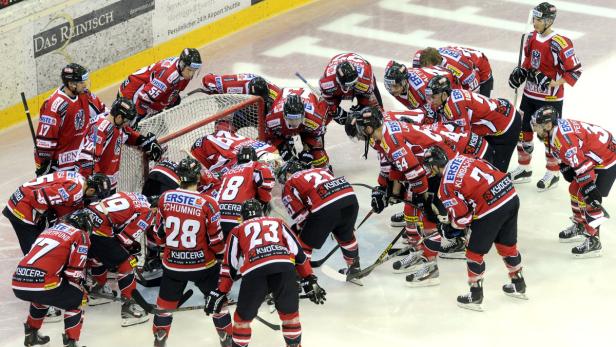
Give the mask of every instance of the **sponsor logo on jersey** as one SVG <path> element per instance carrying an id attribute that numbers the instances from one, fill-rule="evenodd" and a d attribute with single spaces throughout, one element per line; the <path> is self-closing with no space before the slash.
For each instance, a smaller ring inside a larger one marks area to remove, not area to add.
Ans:
<path id="1" fill-rule="evenodd" d="M 392 153 L 392 157 L 393 161 L 395 161 L 404 156 L 407 154 L 406 149 L 405 151 L 404 147 L 402 147 Z"/>
<path id="2" fill-rule="evenodd" d="M 211 218 L 212 223 L 213 222 L 217 222 L 220 218 L 221 215 L 220 212 L 215 213 Z"/>
<path id="3" fill-rule="evenodd" d="M 237 80 L 240 81 L 249 81 L 256 77 L 254 74 L 246 73 L 241 73 L 237 75 Z"/>
<path id="4" fill-rule="evenodd" d="M 88 247 L 82 245 L 77 248 L 77 252 L 80 254 L 87 254 L 88 252 Z"/>
<path id="5" fill-rule="evenodd" d="M 218 92 L 219 93 L 224 93 L 224 90 L 222 82 L 222 78 L 220 76 L 216 76 L 218 77 L 215 77 L 215 81 L 216 89 Z"/>
<path id="6" fill-rule="evenodd" d="M 85 117 L 84 110 L 80 110 L 75 114 L 74 125 L 76 130 L 80 130 L 84 127 L 85 123 Z"/>
<path id="7" fill-rule="evenodd" d="M 541 56 L 541 52 L 540 52 L 537 50 L 532 50 L 531 55 L 531 65 L 534 69 L 538 69 L 540 66 Z"/>
<path id="8" fill-rule="evenodd" d="M 483 194 L 483 197 L 488 205 L 492 205 L 498 201 L 513 189 L 513 185 L 511 180 L 509 176 L 505 175 L 502 179 L 490 187 L 488 191 Z"/>
<path id="9" fill-rule="evenodd" d="M 425 84 L 421 78 L 416 73 L 412 72 L 411 71 L 408 75 L 408 79 L 411 85 L 416 90 L 418 90 L 425 85 Z"/>
<path id="10" fill-rule="evenodd" d="M 443 107 L 443 111 L 448 119 L 452 119 L 453 118 L 453 114 L 450 107 L 448 103 Z"/>
<path id="11" fill-rule="evenodd" d="M 51 148 L 52 146 L 52 142 L 48 140 L 37 139 L 36 141 L 39 148 Z"/>
<path id="12" fill-rule="evenodd" d="M 443 181 L 446 183 L 453 183 L 458 172 L 459 171 L 464 160 L 465 159 L 461 157 L 457 157 L 453 159 L 452 159 L 446 168 L 447 169 L 444 175 L 445 180 Z"/>
<path id="13" fill-rule="evenodd" d="M 269 94 L 268 94 L 270 99 L 275 100 L 278 96 L 278 92 L 273 89 L 269 89 Z"/>
<path id="14" fill-rule="evenodd" d="M 367 92 L 370 86 L 364 83 L 358 82 L 355 85 L 355 89 L 361 92 Z"/>
<path id="15" fill-rule="evenodd" d="M 169 193 L 165 195 L 165 199 L 164 202 L 167 203 L 173 203 L 191 206 L 193 206 L 197 205 L 197 197 L 192 195 L 188 195 L 172 192 L 174 193 Z"/>
<path id="16" fill-rule="evenodd" d="M 305 118 L 303 124 L 310 129 L 315 130 L 319 127 L 317 123 L 307 118 Z"/>
<path id="17" fill-rule="evenodd" d="M 448 199 L 443 201 L 443 204 L 445 208 L 453 207 L 453 206 L 457 205 L 457 203 L 456 199 Z"/>
<path id="18" fill-rule="evenodd" d="M 577 152 L 577 148 L 575 147 L 573 147 L 569 149 L 565 152 L 565 157 L 568 159 L 572 159 L 575 155 Z"/>
<path id="19" fill-rule="evenodd" d="M 386 126 L 388 130 L 391 134 L 399 133 L 401 132 L 401 128 L 399 124 L 396 122 L 388 122 L 387 121 Z"/>
<path id="20" fill-rule="evenodd" d="M 389 147 L 385 141 L 383 139 L 381 142 L 380 140 L 380 145 L 384 152 L 389 152 Z M 371 144 L 369 145 L 374 146 L 374 142 L 372 138 L 370 140 Z"/>
<path id="21" fill-rule="evenodd" d="M 573 130 L 570 123 L 568 121 L 564 120 L 562 120 L 559 124 L 561 131 L 561 133 L 565 134 L 573 132 Z"/>
<path id="22" fill-rule="evenodd" d="M 163 91 L 163 92 L 167 90 L 167 85 L 163 82 L 157 79 L 153 79 L 152 81 L 152 85 L 159 89 L 159 90 Z"/>
<path id="23" fill-rule="evenodd" d="M 70 196 L 67 191 L 63 188 L 59 188 L 58 191 L 59 194 L 63 201 L 68 201 L 70 197 Z"/>
<path id="24" fill-rule="evenodd" d="M 123 142 L 122 136 L 118 136 L 116 140 L 116 142 L 114 146 L 114 153 L 117 157 L 119 155 L 121 150 L 121 146 Z"/>
<path id="25" fill-rule="evenodd" d="M 461 56 L 460 53 L 455 51 L 448 48 L 440 48 L 438 49 L 440 54 L 446 56 L 447 58 L 451 58 L 456 61 L 458 61 L 459 60 Z"/>
<path id="26" fill-rule="evenodd" d="M 571 49 L 566 50 L 564 53 L 565 58 L 569 58 L 573 56 L 575 54 L 574 52 L 574 48 L 569 48 Z"/>
<path id="27" fill-rule="evenodd" d="M 327 81 L 320 84 L 322 90 L 327 90 L 335 88 L 335 85 L 333 81 Z"/>
<path id="28" fill-rule="evenodd" d="M 413 94 L 409 91 L 407 94 L 407 101 L 411 104 L 412 108 L 418 108 L 420 104 L 416 99 Z"/>
<path id="29" fill-rule="evenodd" d="M 242 87 L 228 87 L 226 93 L 233 94 L 242 94 L 244 92 L 244 88 Z"/>
<path id="30" fill-rule="evenodd" d="M 50 108 L 53 113 L 57 112 L 59 107 L 66 102 L 62 99 L 63 98 L 58 97 L 56 98 L 55 98 Z"/>
<path id="31" fill-rule="evenodd" d="M 74 150 L 72 151 L 64 152 L 59 155 L 59 159 L 58 161 L 60 165 L 64 164 L 71 163 L 75 162 L 79 153 L 79 150 Z"/>
<path id="32" fill-rule="evenodd" d="M 448 64 L 444 67 L 448 70 L 455 76 L 458 78 L 461 78 L 463 74 L 459 69 L 452 65 Z"/>
<path id="33" fill-rule="evenodd" d="M 451 91 L 451 97 L 452 101 L 456 102 L 464 100 L 464 95 L 461 90 L 456 89 Z"/>
<path id="34" fill-rule="evenodd" d="M 178 71 L 175 71 L 171 73 L 167 79 L 167 82 L 172 84 L 176 84 L 179 81 L 180 75 Z"/>
<path id="35" fill-rule="evenodd" d="M 278 118 L 277 118 L 267 121 L 267 126 L 268 128 L 272 128 L 279 127 L 281 123 L 280 119 Z"/>
<path id="36" fill-rule="evenodd" d="M 472 72 L 467 78 L 462 81 L 462 84 L 467 85 L 471 85 L 475 80 L 476 79 L 475 72 Z"/>
<path id="37" fill-rule="evenodd" d="M 558 35 L 554 35 L 556 36 L 553 36 L 552 40 L 558 43 L 559 46 L 564 49 L 564 48 L 568 47 L 568 45 L 566 41 L 560 36 Z"/>
<path id="38" fill-rule="evenodd" d="M 142 229 L 147 229 L 148 227 L 148 223 L 143 220 L 139 220 L 137 223 L 138 227 Z"/>
<path id="39" fill-rule="evenodd" d="M 304 106 L 306 112 L 310 113 L 314 113 L 314 107 L 312 103 L 305 103 Z"/>
<path id="40" fill-rule="evenodd" d="M 39 123 L 41 123 L 49 125 L 56 125 L 56 119 L 53 117 L 45 115 L 41 115 L 39 118 Z"/>

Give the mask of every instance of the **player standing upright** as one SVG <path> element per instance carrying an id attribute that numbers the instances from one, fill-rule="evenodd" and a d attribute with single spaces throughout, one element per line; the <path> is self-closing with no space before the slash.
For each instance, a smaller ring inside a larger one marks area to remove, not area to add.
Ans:
<path id="1" fill-rule="evenodd" d="M 91 124 L 95 122 L 98 115 L 105 111 L 105 106 L 100 99 L 87 89 L 88 70 L 79 64 L 71 63 L 62 69 L 61 76 L 63 85 L 54 92 L 42 105 L 40 111 L 40 116 L 36 134 L 36 148 L 35 152 L 36 174 L 38 176 L 57 171 L 75 170 L 80 145 Z"/>
<path id="2" fill-rule="evenodd" d="M 218 285 L 220 266 L 216 258 L 223 253 L 225 245 L 219 222 L 220 216 L 218 205 L 214 199 L 197 191 L 197 185 L 200 179 L 201 164 L 191 158 L 185 158 L 178 163 L 177 172 L 180 179 L 180 188 L 165 192 L 159 199 L 159 222 L 158 232 L 161 243 L 165 245 L 163 260 L 163 276 L 157 301 L 158 309 L 175 309 L 189 281 L 194 283 L 205 296 Z M 156 314 L 153 322 L 154 346 L 159 347 L 165 346 L 170 330 L 173 317 L 171 313 Z M 231 318 L 226 307 L 223 312 L 217 312 L 212 318 L 219 336 L 221 347 L 231 347 L 231 337 L 232 333 Z"/>
<path id="3" fill-rule="evenodd" d="M 545 106 L 538 109 L 532 117 L 531 125 L 538 138 L 547 144 L 547 148 L 554 157 L 561 162 L 560 167 L 566 181 L 570 182 L 569 191 L 573 213 L 573 225 L 560 233 L 559 238 L 561 242 L 569 242 L 577 240 L 580 235 L 586 236 L 585 241 L 571 250 L 575 257 L 582 258 L 600 256 L 602 247 L 599 238 L 599 226 L 608 219 L 601 207 L 602 197 L 607 197 L 616 178 L 616 139 L 611 133 L 599 126 L 579 121 L 568 119 L 561 119 L 556 109 L 551 106 Z"/>
<path id="4" fill-rule="evenodd" d="M 559 116 L 562 115 L 565 83 L 572 86 L 576 84 L 582 73 L 582 66 L 575 53 L 572 40 L 553 31 L 552 27 L 557 11 L 555 6 L 545 1 L 533 8 L 533 26 L 535 30 L 528 34 L 524 47 L 524 59 L 522 65 L 515 68 L 509 78 L 509 86 L 516 89 L 526 81 L 520 107 L 520 111 L 523 117 L 522 128 L 517 148 L 519 166 L 510 173 L 515 183 L 529 182 L 532 172 L 530 167 L 531 155 L 534 149 L 533 140 L 533 131 L 530 124 L 532 115 L 541 107 L 549 105 L 555 108 Z M 537 187 L 540 192 L 550 189 L 556 186 L 559 180 L 559 168 L 558 161 L 546 149 L 546 164 L 547 172 L 537 183 Z"/>
<path id="5" fill-rule="evenodd" d="M 165 109 L 178 105 L 181 102 L 179 93 L 184 90 L 202 64 L 201 57 L 199 51 L 193 48 L 184 48 L 179 57 L 174 57 L 165 59 L 138 70 L 129 76 L 120 86 L 118 96 L 128 98 L 134 102 L 138 116 L 135 121 L 130 124 L 135 125 L 142 119 L 160 112 Z"/>
<path id="6" fill-rule="evenodd" d="M 344 126 L 347 116 L 347 112 L 340 106 L 341 100 L 350 100 L 357 99 L 356 106 L 351 107 L 351 110 L 368 106 L 378 106 L 382 108 L 383 104 L 371 64 L 356 53 L 342 53 L 333 57 L 327 65 L 323 74 L 319 81 L 321 95 L 328 104 L 326 123 L 327 125 L 332 119 Z"/>

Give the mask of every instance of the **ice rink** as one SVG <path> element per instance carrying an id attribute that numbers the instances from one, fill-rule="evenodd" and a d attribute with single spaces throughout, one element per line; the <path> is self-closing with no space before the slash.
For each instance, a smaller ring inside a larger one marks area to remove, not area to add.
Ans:
<path id="1" fill-rule="evenodd" d="M 316 270 L 321 284 L 328 292 L 326 304 L 322 307 L 303 300 L 300 307 L 304 346 L 528 346 L 613 346 L 614 313 L 616 309 L 616 222 L 613 218 L 601 227 L 603 257 L 578 260 L 571 256 L 570 250 L 575 244 L 558 243 L 558 232 L 569 225 L 570 208 L 566 182 L 562 180 L 557 188 L 544 193 L 536 192 L 535 183 L 544 173 L 543 146 L 536 141 L 533 182 L 516 186 L 521 200 L 518 239 L 530 301 L 521 301 L 502 295 L 501 286 L 508 281 L 504 265 L 494 248 L 486 258 L 484 312 L 467 311 L 456 307 L 456 296 L 467 292 L 465 261 L 461 260 L 439 260 L 441 285 L 423 288 L 406 288 L 404 275 L 392 274 L 391 263 L 384 264 L 363 280 L 364 287 L 334 281 Z M 302 86 L 293 74 L 298 71 L 314 83 L 322 72 L 330 57 L 340 52 L 357 52 L 373 64 L 386 109 L 404 109 L 385 91 L 382 82 L 385 65 L 390 58 L 407 63 L 416 50 L 428 46 L 462 45 L 483 50 L 491 60 L 495 81 L 493 96 L 513 99 L 513 92 L 507 84 L 508 75 L 517 62 L 519 43 L 528 12 L 540 0 L 513 0 L 497 1 L 461 0 L 412 1 L 404 0 L 322 0 L 266 21 L 201 48 L 204 64 L 199 74 L 249 72 L 262 74 L 281 86 Z M 554 28 L 574 40 L 576 53 L 583 65 L 583 74 L 575 87 L 566 89 L 563 116 L 601 125 L 616 135 L 616 121 L 613 114 L 611 81 L 616 74 L 616 47 L 612 29 L 616 24 L 616 3 L 612 0 L 590 0 L 582 2 L 554 1 L 559 11 Z M 16 299 L 10 287 L 11 276 L 21 254 L 14 233 L 5 217 L 0 218 L 0 346 L 21 346 L 23 342 L 23 323 L 27 314 L 27 304 Z M 87 309 L 80 342 L 88 347 L 111 346 L 148 346 L 152 344 L 151 323 L 125 328 L 120 328 L 120 304 L 114 303 Z M 11 193 L 20 185 L 33 177 L 32 143 L 27 126 L 22 125 L 0 133 L 0 207 L 4 207 Z M 326 147 L 337 175 L 345 175 L 350 181 L 375 185 L 379 166 L 373 151 L 367 160 L 362 160 L 363 144 L 351 142 L 337 124 L 331 123 L 326 135 Z M 175 314 L 168 346 L 219 346 L 211 319 L 199 311 Z M 357 232 L 362 266 L 370 265 L 400 229 L 389 227 L 389 215 L 402 209 L 396 205 L 373 217 Z M 254 321 L 251 346 L 284 346 L 281 332 L 271 330 Z M 51 346 L 61 346 L 62 323 L 45 324 L 41 332 L 52 336 Z M 369 190 L 357 188 L 361 219 L 370 209 Z M 616 218 L 615 190 L 603 205 Z M 109 106 L 117 90 L 115 86 L 99 93 Z M 273 322 L 279 322 L 277 315 L 262 307 L 260 316 Z M 345 263 L 338 252 L 327 264 L 337 269 Z M 318 259 L 334 245 L 330 240 L 313 258 Z M 195 295 L 187 304 L 202 304 L 201 295 Z M 154 301 L 156 292 L 147 290 L 150 301 Z"/>

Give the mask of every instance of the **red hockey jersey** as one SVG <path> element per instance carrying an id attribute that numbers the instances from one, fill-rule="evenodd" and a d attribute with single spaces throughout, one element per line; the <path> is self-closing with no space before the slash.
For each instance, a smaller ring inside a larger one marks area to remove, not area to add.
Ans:
<path id="1" fill-rule="evenodd" d="M 496 99 L 488 98 L 480 94 L 460 89 L 454 89 L 447 100 L 443 107 L 443 111 L 448 123 L 452 123 L 463 131 L 471 131 L 481 136 L 492 135 L 498 136 L 506 132 L 513 123 L 515 119 L 516 113 L 512 103 L 505 99 L 500 98 Z"/>
<path id="2" fill-rule="evenodd" d="M 85 178 L 77 172 L 69 171 L 61 171 L 39 177 L 28 182 L 19 187 L 11 196 L 7 204 L 7 208 L 18 218 L 25 223 L 35 225 L 43 213 L 49 209 L 53 209 L 56 214 L 60 217 L 82 207 L 85 188 Z"/>
<path id="3" fill-rule="evenodd" d="M 573 86 L 581 76 L 582 70 L 581 64 L 575 53 L 572 41 L 565 37 L 554 32 L 544 37 L 535 31 L 527 36 L 526 42 L 524 48 L 524 59 L 522 65 L 525 69 L 533 69 L 538 70 L 553 80 L 564 78 L 569 85 Z M 530 98 L 538 100 L 555 101 L 563 100 L 564 95 L 564 84 L 553 88 L 541 89 L 538 85 L 527 79 L 524 89 L 524 95 Z"/>
<path id="4" fill-rule="evenodd" d="M 461 52 L 464 56 L 470 59 L 474 65 L 477 72 L 479 83 L 482 83 L 488 80 L 492 75 L 492 71 L 491 66 L 487 57 L 484 53 L 478 50 L 470 48 L 464 47 L 453 46 L 445 47 L 446 48 Z"/>
<path id="5" fill-rule="evenodd" d="M 221 215 L 221 221 L 233 223 L 239 223 L 241 216 L 241 207 L 244 202 L 250 199 L 255 198 L 264 204 L 271 200 L 271 192 L 275 183 L 274 175 L 269 167 L 262 163 L 255 161 L 237 165 L 232 169 L 226 172 L 221 178 L 221 183 L 217 200 L 219 204 Z"/>
<path id="6" fill-rule="evenodd" d="M 161 195 L 158 206 L 158 223 L 164 227 L 165 238 L 164 242 L 165 246 L 164 253 L 162 257 L 163 265 L 167 269 L 175 271 L 197 271 L 209 268 L 216 264 L 215 254 L 222 254 L 224 250 L 224 240 L 220 225 L 220 214 L 218 205 L 212 197 L 193 191 L 182 189 L 168 191 Z"/>
<path id="7" fill-rule="evenodd" d="M 354 191 L 344 176 L 338 177 L 333 176 L 328 170 L 318 168 L 314 168 L 294 173 L 285 183 L 282 194 L 282 200 L 289 214 L 296 224 L 301 224 L 307 217 L 311 213 L 317 212 L 324 207 L 342 198 L 355 195 Z"/>
<path id="8" fill-rule="evenodd" d="M 177 57 L 172 57 L 160 61 L 138 70 L 129 76 L 120 86 L 119 94 L 124 97 L 131 99 L 134 103 L 138 114 L 143 117 L 155 114 L 176 103 L 180 92 L 184 90 L 189 82 L 189 80 L 183 78 L 178 65 L 179 61 Z"/>
<path id="9" fill-rule="evenodd" d="M 81 289 L 80 283 L 85 279 L 85 268 L 90 241 L 88 234 L 65 223 L 59 223 L 42 232 L 33 244 L 31 249 L 19 263 L 13 275 L 12 284 L 13 289 L 32 291 L 42 291 L 55 289 L 65 280 Z"/>
<path id="10" fill-rule="evenodd" d="M 463 155 L 459 155 L 449 161 L 444 170 L 439 189 L 439 198 L 447 210 L 451 221 L 454 228 L 462 229 L 470 225 L 474 219 L 480 219 L 494 211 L 517 195 L 509 175 L 500 171 L 481 159 L 474 159 Z"/>
<path id="11" fill-rule="evenodd" d="M 77 158 L 80 146 L 91 125 L 96 121 L 98 114 L 105 112 L 105 106 L 99 98 L 87 90 L 83 93 L 73 98 L 64 93 L 62 87 L 56 90 L 42 105 L 36 135 L 36 145 L 38 149 L 35 153 L 35 162 L 39 164 L 46 160 L 57 161 L 59 170 L 71 170 L 77 163 Z"/>
<path id="12" fill-rule="evenodd" d="M 606 169 L 611 167 L 616 164 L 616 139 L 610 132 L 599 126 L 571 119 L 558 119 L 558 125 L 554 127 L 550 134 L 549 151 L 563 163 L 569 166 L 574 170 L 578 183 L 593 181 L 596 179 L 595 168 Z"/>
<path id="13" fill-rule="evenodd" d="M 313 272 L 310 263 L 303 251 L 299 241 L 292 231 L 288 228 L 282 219 L 273 217 L 261 217 L 248 220 L 233 228 L 226 242 L 224 257 L 220 272 L 220 277 L 218 288 L 222 293 L 228 293 L 231 289 L 234 280 L 239 272 L 244 276 L 256 270 L 278 272 L 287 270 L 292 271 L 294 267 L 302 278 L 309 276 Z"/>
<path id="14" fill-rule="evenodd" d="M 299 135 L 304 143 L 311 145 L 320 141 L 319 139 L 325 132 L 325 116 L 328 105 L 323 101 L 319 101 L 319 98 L 308 90 L 301 88 L 296 89 L 288 88 L 283 88 L 281 97 L 277 99 L 272 107 L 272 111 L 266 116 L 266 127 L 265 132 L 267 141 L 277 147 L 287 139 L 295 135 Z M 297 129 L 291 129 L 287 127 L 284 117 L 283 109 L 286 98 L 291 94 L 295 94 L 300 95 L 305 107 L 305 115 L 303 123 Z"/>
<path id="15" fill-rule="evenodd" d="M 251 73 L 245 73 L 222 75 L 217 75 L 209 73 L 202 78 L 202 82 L 203 88 L 207 94 L 249 94 L 248 87 L 248 83 L 254 78 L 259 76 Z M 264 100 L 267 104 L 267 102 L 271 103 L 278 98 L 281 93 L 281 88 L 272 83 L 267 80 L 268 90 L 269 88 L 268 100 Z"/>

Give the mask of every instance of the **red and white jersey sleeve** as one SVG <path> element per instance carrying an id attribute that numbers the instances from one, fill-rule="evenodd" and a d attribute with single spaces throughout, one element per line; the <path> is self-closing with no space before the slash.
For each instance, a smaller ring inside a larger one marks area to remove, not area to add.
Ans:
<path id="1" fill-rule="evenodd" d="M 63 92 L 62 88 L 58 88 L 43 104 L 40 110 L 39 122 L 37 127 L 36 140 L 38 150 L 35 153 L 35 162 L 40 163 L 44 160 L 56 160 L 60 169 L 72 169 L 76 163 L 82 141 L 99 114 L 105 112 L 105 106 L 98 97 L 86 90 L 84 93 L 72 98 Z"/>
<path id="2" fill-rule="evenodd" d="M 522 66 L 526 69 L 533 69 L 538 70 L 553 80 L 564 78 L 569 85 L 573 86 L 581 76 L 582 70 L 582 66 L 575 53 L 572 41 L 568 38 L 553 32 L 546 36 L 539 35 L 537 32 L 533 32 L 528 35 L 524 48 L 524 59 Z M 524 95 L 530 98 L 538 100 L 557 101 L 562 100 L 564 96 L 564 84 L 553 88 L 542 89 L 537 85 L 531 81 L 527 80 L 524 89 Z"/>
<path id="3" fill-rule="evenodd" d="M 461 88 L 462 86 L 457 78 L 448 70 L 439 66 L 432 66 L 434 67 L 414 68 L 408 69 L 407 79 L 408 83 L 408 89 L 406 94 L 402 94 L 396 98 L 410 109 L 418 108 L 427 105 L 426 96 L 426 89 L 431 79 L 436 76 L 445 76 L 449 81 L 452 88 Z"/>
<path id="4" fill-rule="evenodd" d="M 491 66 L 487 57 L 484 53 L 478 50 L 472 48 L 462 47 L 455 47 L 451 46 L 447 47 L 460 52 L 466 57 L 470 59 L 473 63 L 477 71 L 479 82 L 482 83 L 492 77 L 492 71 Z"/>
<path id="5" fill-rule="evenodd" d="M 37 222 L 41 214 L 49 209 L 53 209 L 59 217 L 60 217 L 79 208 L 83 205 L 83 198 L 85 178 L 77 172 L 69 171 L 61 171 L 39 177 L 28 182 L 19 187 L 11 196 L 6 206 L 14 215 L 25 223 L 33 225 Z"/>
<path id="6" fill-rule="evenodd" d="M 85 278 L 84 268 L 87 260 L 87 255 L 90 244 L 89 238 L 86 233 L 67 224 L 59 223 L 54 226 L 43 231 L 36 240 L 28 253 L 19 263 L 13 275 L 12 282 L 13 289 L 33 291 L 40 291 L 51 290 L 60 286 L 63 281 L 67 280 L 78 287 Z"/>
<path id="7" fill-rule="evenodd" d="M 217 202 L 211 197 L 204 194 L 183 189 L 169 190 L 161 195 L 158 206 L 158 222 L 164 227 L 165 237 L 165 249 L 162 258 L 164 268 L 176 271 L 197 271 L 209 268 L 215 265 L 216 261 L 215 255 L 224 253 L 224 239 L 220 224 L 220 213 Z"/>
<path id="8" fill-rule="evenodd" d="M 328 170 L 318 168 L 314 168 L 297 172 L 287 180 L 283 189 L 282 198 L 283 203 L 294 222 L 298 224 L 303 222 L 309 213 L 313 213 L 318 211 L 324 207 L 344 197 L 355 195 L 354 190 L 344 176 L 336 177 L 331 174 Z"/>
<path id="9" fill-rule="evenodd" d="M 226 172 L 221 178 L 221 182 L 219 193 L 217 197 L 221 213 L 221 221 L 225 222 L 238 223 L 240 220 L 241 205 L 246 201 L 250 199 L 255 198 L 264 203 L 271 201 L 271 192 L 275 183 L 274 177 L 270 168 L 264 164 L 257 162 L 248 162 L 250 163 L 241 164 Z"/>
<path id="10" fill-rule="evenodd" d="M 183 78 L 180 73 L 178 63 L 179 61 L 177 57 L 172 57 L 160 61 L 138 70 L 129 76 L 120 86 L 120 94 L 124 97 L 132 99 L 135 104 L 138 114 L 142 116 L 146 116 L 157 113 L 161 111 L 170 105 L 174 104 L 179 95 L 179 93 L 185 89 L 189 81 Z"/>
<path id="11" fill-rule="evenodd" d="M 249 73 L 230 74 L 224 75 L 219 75 L 208 73 L 202 79 L 203 90 L 208 94 L 249 94 L 248 87 L 248 83 L 254 78 L 259 76 L 255 74 Z M 272 100 L 276 99 L 281 90 L 278 86 L 268 81 L 267 81 L 269 92 L 269 96 Z"/>
<path id="12" fill-rule="evenodd" d="M 463 155 L 459 155 L 449 161 L 445 168 L 440 182 L 439 197 L 447 210 L 453 227 L 461 229 L 470 225 L 474 219 L 480 219 L 493 212 L 517 195 L 509 175 L 496 169 L 488 163 L 480 159 L 475 159 Z"/>
<path id="13" fill-rule="evenodd" d="M 464 89 L 472 91 L 477 91 L 479 87 L 479 78 L 477 70 L 472 60 L 463 53 L 463 51 L 453 47 L 443 47 L 438 49 L 439 52 L 443 59 L 441 63 L 441 66 L 447 69 L 459 80 Z"/>
<path id="14" fill-rule="evenodd" d="M 221 183 L 222 183 L 220 179 L 210 171 L 205 168 L 202 168 L 201 172 L 199 185 L 197 190 L 201 193 L 203 193 L 212 197 L 215 199 L 218 199 Z"/>
<path id="15" fill-rule="evenodd" d="M 442 110 L 447 118 L 447 123 L 451 123 L 463 131 L 471 131 L 481 136 L 492 135 L 498 136 L 506 132 L 513 123 L 515 118 L 515 109 L 509 100 L 502 99 L 492 99 L 479 94 L 460 89 L 453 89 Z"/>
<path id="16" fill-rule="evenodd" d="M 551 133 L 549 151 L 563 163 L 569 166 L 574 170 L 576 177 L 576 181 L 581 184 L 587 184 L 584 182 L 594 181 L 596 177 L 594 170 L 595 168 L 604 169 L 612 167 L 616 164 L 616 140 L 613 135 L 602 127 L 580 121 L 568 119 L 559 119 L 557 126 L 554 127 Z"/>
<path id="17" fill-rule="evenodd" d="M 234 228 L 227 239 L 223 261 L 220 272 L 218 288 L 221 292 L 229 293 L 234 280 L 239 272 L 244 276 L 256 270 L 278 272 L 288 269 L 292 272 L 294 266 L 301 277 L 306 277 L 312 274 L 312 269 L 299 241 L 292 231 L 288 228 L 282 219 L 273 217 L 260 217 L 247 220 Z"/>
<path id="18" fill-rule="evenodd" d="M 441 123 L 433 123 L 435 124 L 424 125 L 420 127 L 429 130 L 431 133 L 440 137 L 443 144 L 452 149 L 458 154 L 463 154 L 475 158 L 483 158 L 487 151 L 488 147 L 488 142 L 482 137 L 470 131 L 462 131 L 458 129 L 452 129 Z"/>
<path id="19" fill-rule="evenodd" d="M 101 226 L 93 232 L 99 236 L 112 237 L 116 237 L 126 246 L 130 245 L 135 241 L 139 241 L 142 235 L 154 222 L 155 215 L 151 212 L 149 203 L 144 195 L 138 193 L 124 192 L 120 192 L 89 206 L 101 219 Z"/>

